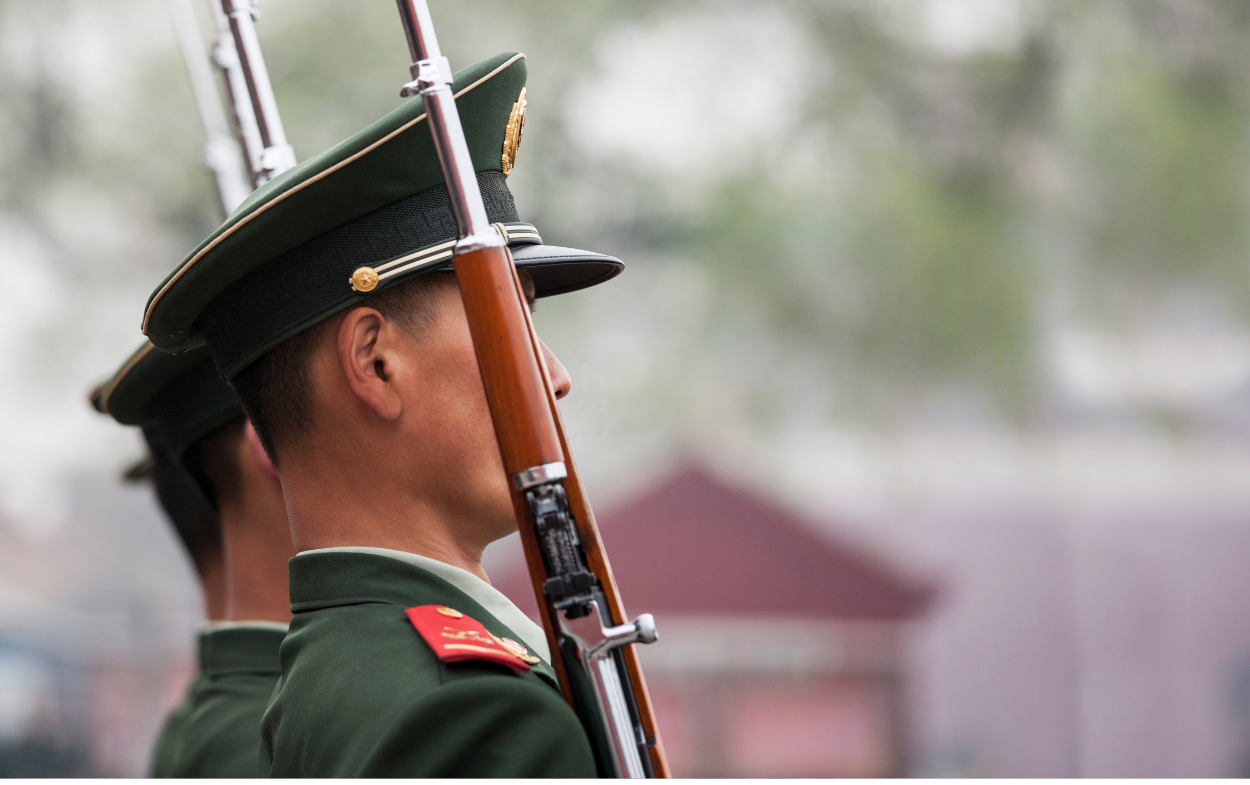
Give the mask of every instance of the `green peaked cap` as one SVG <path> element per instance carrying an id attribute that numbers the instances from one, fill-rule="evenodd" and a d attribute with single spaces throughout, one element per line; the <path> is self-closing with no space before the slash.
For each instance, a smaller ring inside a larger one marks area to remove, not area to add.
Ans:
<path id="1" fill-rule="evenodd" d="M 456 229 L 422 102 L 415 98 L 349 139 L 289 170 L 256 191 L 151 294 L 144 316 L 143 331 L 158 348 L 176 353 L 207 343 L 219 368 L 227 379 L 291 336 L 403 280 L 430 270 L 449 270 Z M 518 268 L 529 269 L 539 297 L 592 286 L 617 275 L 624 265 L 605 254 L 544 245 L 535 227 L 520 221 L 505 179 L 503 158 L 510 122 L 519 137 L 526 72 L 524 55 L 507 51 L 457 72 L 452 87 L 488 216 L 508 241 Z M 366 293 L 354 288 L 354 274 L 364 266 L 376 271 L 379 283 Z"/>
<path id="2" fill-rule="evenodd" d="M 120 424 L 140 426 L 153 452 L 178 461 L 189 447 L 222 425 L 244 414 L 233 391 L 219 373 L 208 350 L 202 347 L 180 354 L 171 354 L 157 350 L 151 343 L 146 343 L 126 360 L 115 374 L 91 393 L 90 400 L 96 410 L 109 415 Z"/>

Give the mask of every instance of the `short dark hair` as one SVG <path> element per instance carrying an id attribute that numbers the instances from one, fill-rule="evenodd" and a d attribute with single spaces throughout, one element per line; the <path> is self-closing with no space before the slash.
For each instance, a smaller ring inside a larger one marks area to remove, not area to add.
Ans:
<path id="1" fill-rule="evenodd" d="M 220 553 L 222 546 L 220 521 L 216 511 L 202 489 L 184 465 L 160 453 L 155 453 L 152 458 L 150 475 L 158 501 L 171 522 L 176 533 L 186 549 L 197 569 L 202 575 L 205 564 L 211 557 Z"/>
<path id="2" fill-rule="evenodd" d="M 235 497 L 239 492 L 240 470 L 237 457 L 239 441 L 243 440 L 245 417 L 239 416 L 218 427 L 194 443 L 185 451 L 182 460 L 188 472 L 200 487 L 214 509 L 220 511 L 222 502 Z"/>
<path id="3" fill-rule="evenodd" d="M 315 351 L 337 320 L 329 318 L 291 337 L 239 372 L 231 382 L 267 454 L 274 465 L 278 465 L 277 444 L 292 442 L 312 425 L 313 417 L 310 384 L 310 369 Z M 454 279 L 450 272 L 420 275 L 371 296 L 360 304 L 375 309 L 388 319 L 396 322 L 411 335 L 418 338 L 433 324 L 436 312 L 434 307 L 438 290 Z"/>

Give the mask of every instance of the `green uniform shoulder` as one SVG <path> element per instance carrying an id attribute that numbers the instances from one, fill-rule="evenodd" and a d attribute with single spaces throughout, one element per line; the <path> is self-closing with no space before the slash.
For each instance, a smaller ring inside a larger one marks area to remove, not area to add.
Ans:
<path id="1" fill-rule="evenodd" d="M 202 675 L 197 675 L 190 685 L 184 698 L 167 716 L 162 726 L 155 743 L 149 768 L 149 776 L 153 778 L 173 778 L 182 743 L 186 721 L 192 710 L 194 692 L 202 685 L 203 679 Z"/>
<path id="2" fill-rule="evenodd" d="M 567 778 L 595 776 L 595 764 L 581 725 L 558 692 L 543 684 L 500 672 L 500 666 L 481 662 L 459 662 L 447 667 L 454 675 L 437 688 L 421 696 L 400 713 L 377 744 L 363 777 L 456 777 Z"/>
<path id="3" fill-rule="evenodd" d="M 264 777 L 446 777 L 450 776 L 579 777 L 595 776 L 594 760 L 581 725 L 559 692 L 549 665 L 541 662 L 522 667 L 479 659 L 444 662 L 416 629 L 405 611 L 415 606 L 449 606 L 478 622 L 489 636 L 503 640 L 518 637 L 461 590 L 421 568 L 382 556 L 340 553 L 302 555 L 291 561 L 291 595 L 296 614 L 282 651 L 283 675 L 262 724 L 261 772 Z"/>
<path id="4" fill-rule="evenodd" d="M 182 727 L 180 750 L 170 776 L 185 778 L 248 778 L 257 776 L 261 719 L 279 677 L 279 650 L 285 631 L 245 626 L 221 629 L 206 633 L 201 639 L 201 680 L 192 696 Z"/>

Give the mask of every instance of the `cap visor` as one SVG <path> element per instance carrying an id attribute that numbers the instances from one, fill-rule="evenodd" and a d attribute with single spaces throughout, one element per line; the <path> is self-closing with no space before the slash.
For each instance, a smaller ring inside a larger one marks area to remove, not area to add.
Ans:
<path id="1" fill-rule="evenodd" d="M 549 245 L 535 244 L 511 248 L 513 259 L 517 267 L 529 271 L 535 286 L 535 296 L 541 298 L 575 291 L 597 285 L 617 276 L 624 270 L 624 264 L 617 258 L 595 252 Z M 448 265 L 441 271 L 452 271 L 452 267 Z"/>

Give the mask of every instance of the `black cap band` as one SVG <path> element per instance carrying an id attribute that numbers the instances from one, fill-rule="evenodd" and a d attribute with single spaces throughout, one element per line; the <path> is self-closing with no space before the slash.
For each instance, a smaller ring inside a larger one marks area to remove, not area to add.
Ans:
<path id="1" fill-rule="evenodd" d="M 232 283 L 205 307 L 195 325 L 202 332 L 223 375 L 229 380 L 250 363 L 290 337 L 369 296 L 352 290 L 348 283 L 354 271 L 363 265 L 380 266 L 388 260 L 458 236 L 445 185 L 439 185 L 374 211 L 292 249 Z M 493 222 L 517 222 L 516 206 L 501 173 L 487 172 L 477 175 L 489 219 Z M 387 279 L 369 295 L 429 269 L 421 267 Z"/>

